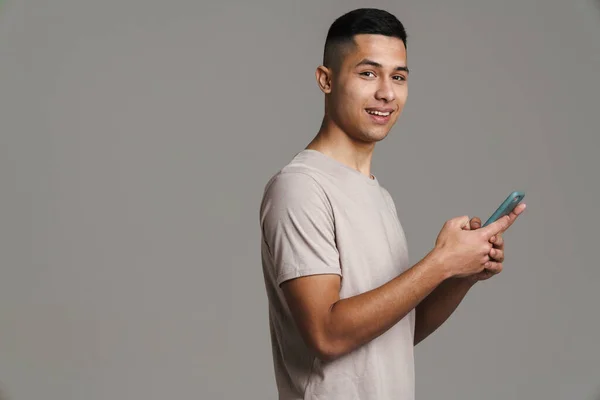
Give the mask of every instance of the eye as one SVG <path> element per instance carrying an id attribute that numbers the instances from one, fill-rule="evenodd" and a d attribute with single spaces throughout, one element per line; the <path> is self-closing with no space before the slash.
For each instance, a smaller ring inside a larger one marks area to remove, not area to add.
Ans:
<path id="1" fill-rule="evenodd" d="M 366 74 L 372 74 L 370 75 L 374 77 L 375 76 L 373 72 L 371 71 L 364 71 L 366 72 L 361 72 L 360 75 L 365 76 L 369 76 Z"/>
<path id="2" fill-rule="evenodd" d="M 406 81 L 406 77 L 402 75 L 397 75 L 392 78 L 399 81 Z"/>

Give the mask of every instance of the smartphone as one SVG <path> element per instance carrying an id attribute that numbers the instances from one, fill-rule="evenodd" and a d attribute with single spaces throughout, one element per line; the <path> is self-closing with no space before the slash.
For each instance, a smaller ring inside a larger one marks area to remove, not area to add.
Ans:
<path id="1" fill-rule="evenodd" d="M 515 191 L 510 194 L 491 216 L 488 219 L 483 226 L 484 227 L 507 215 L 511 213 L 516 206 L 521 202 L 525 195 L 524 192 Z"/>

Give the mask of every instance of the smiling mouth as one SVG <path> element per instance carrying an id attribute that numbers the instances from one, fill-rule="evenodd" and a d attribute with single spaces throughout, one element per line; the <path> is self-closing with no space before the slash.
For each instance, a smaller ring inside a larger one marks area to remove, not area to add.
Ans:
<path id="1" fill-rule="evenodd" d="M 367 113 L 371 114 L 371 115 L 383 117 L 387 117 L 391 115 L 393 111 L 384 111 L 370 110 L 366 109 Z"/>

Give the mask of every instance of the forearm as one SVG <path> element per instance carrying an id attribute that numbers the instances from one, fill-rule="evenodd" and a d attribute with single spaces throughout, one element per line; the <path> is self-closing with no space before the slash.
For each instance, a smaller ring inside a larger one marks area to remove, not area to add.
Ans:
<path id="1" fill-rule="evenodd" d="M 450 278 L 443 282 L 417 306 L 416 311 L 415 333 L 414 344 L 416 345 L 432 333 L 444 323 L 456 309 L 474 283 L 466 278 Z"/>
<path id="2" fill-rule="evenodd" d="M 333 358 L 351 351 L 372 340 L 386 331 L 403 318 L 431 293 L 442 282 L 448 277 L 446 271 L 437 261 L 434 256 L 429 255 L 412 267 L 391 281 L 375 289 L 353 297 L 340 300 L 333 304 L 330 310 L 326 331 L 327 342 L 329 346 L 327 356 Z"/>

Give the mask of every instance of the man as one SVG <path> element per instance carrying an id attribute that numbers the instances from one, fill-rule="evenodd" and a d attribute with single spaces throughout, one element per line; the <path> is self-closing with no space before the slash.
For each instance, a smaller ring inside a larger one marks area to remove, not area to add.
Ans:
<path id="1" fill-rule="evenodd" d="M 405 29 L 394 16 L 382 10 L 358 9 L 344 15 L 331 24 L 326 41 L 323 64 L 316 69 L 316 80 L 325 97 L 325 113 L 321 128 L 312 142 L 266 184 L 260 212 L 263 269 L 268 298 L 273 358 L 280 399 L 385 399 L 405 400 L 414 398 L 414 346 L 438 328 L 453 312 L 472 285 L 501 271 L 504 252 L 502 234 L 525 208 L 523 203 L 510 215 L 482 229 L 479 218 L 460 217 L 451 219 L 444 224 L 430 253 L 413 266 L 409 266 L 405 237 L 391 196 L 371 173 L 370 166 L 375 144 L 385 138 L 399 116 L 406 101 L 408 76 Z"/>

